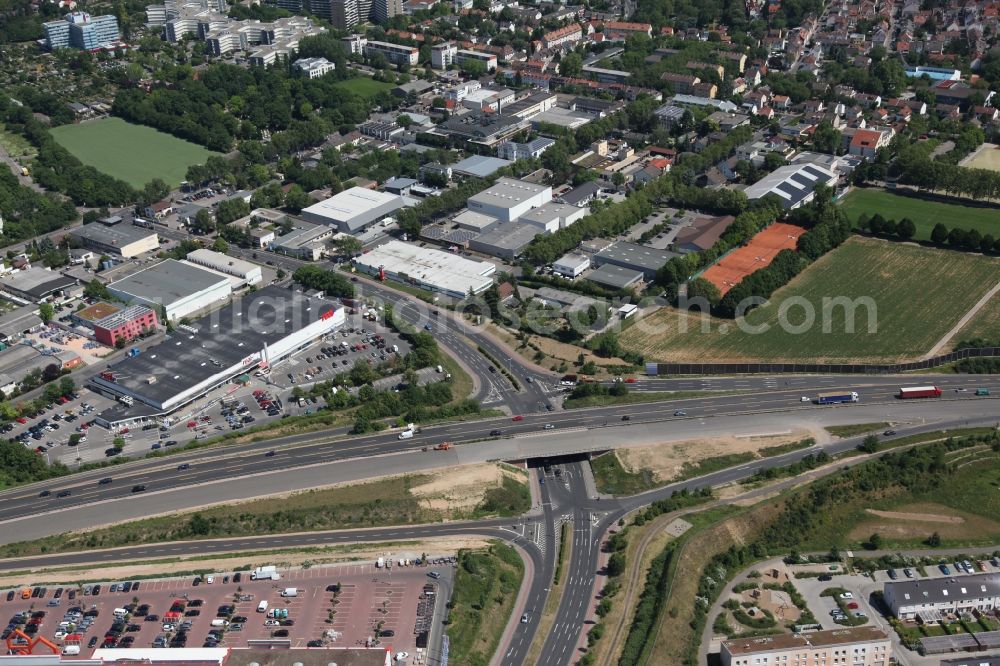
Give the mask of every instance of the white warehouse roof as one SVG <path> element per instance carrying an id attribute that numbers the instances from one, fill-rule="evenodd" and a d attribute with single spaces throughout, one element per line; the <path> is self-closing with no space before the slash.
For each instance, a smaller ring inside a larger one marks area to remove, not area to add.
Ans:
<path id="1" fill-rule="evenodd" d="M 493 284 L 492 276 L 497 269 L 492 263 L 467 259 L 453 253 L 427 248 L 423 248 L 400 241 L 392 240 L 356 258 L 355 264 L 371 273 L 377 273 L 381 267 L 388 276 L 401 281 L 414 281 L 426 288 L 458 297 L 464 297 L 471 291 L 478 294 L 489 288 Z"/>
<path id="2" fill-rule="evenodd" d="M 303 209 L 301 216 L 308 221 L 320 224 L 335 225 L 340 231 L 352 233 L 362 229 L 381 218 L 403 207 L 405 203 L 402 197 L 359 187 L 353 187 L 330 198 Z"/>
<path id="3" fill-rule="evenodd" d="M 238 274 L 245 277 L 260 270 L 260 266 L 251 262 L 204 248 L 200 248 L 190 252 L 187 256 L 188 261 L 230 274 Z"/>

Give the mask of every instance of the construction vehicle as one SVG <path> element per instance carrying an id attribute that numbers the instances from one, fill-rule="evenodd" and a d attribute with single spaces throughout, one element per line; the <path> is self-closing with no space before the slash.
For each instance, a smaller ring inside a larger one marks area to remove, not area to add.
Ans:
<path id="1" fill-rule="evenodd" d="M 452 444 L 448 442 L 443 442 L 443 443 L 436 445 L 434 448 L 435 451 L 446 451 L 452 449 Z"/>

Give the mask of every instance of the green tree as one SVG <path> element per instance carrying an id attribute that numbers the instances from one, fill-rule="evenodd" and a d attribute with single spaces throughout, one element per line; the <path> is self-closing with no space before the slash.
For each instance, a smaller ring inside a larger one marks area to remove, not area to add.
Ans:
<path id="1" fill-rule="evenodd" d="M 689 300 L 703 298 L 712 306 L 718 305 L 722 297 L 718 287 L 704 278 L 699 277 L 689 281 L 687 293 Z"/>
<path id="2" fill-rule="evenodd" d="M 206 235 L 215 231 L 216 227 L 211 215 L 207 209 L 200 209 L 196 214 L 194 218 L 190 223 L 190 229 L 192 233 L 199 235 Z"/>
<path id="3" fill-rule="evenodd" d="M 608 577 L 615 577 L 621 575 L 626 569 L 626 561 L 624 552 L 618 551 L 611 555 L 608 561 L 606 570 Z"/>
<path id="4" fill-rule="evenodd" d="M 931 234 L 931 239 L 934 244 L 943 244 L 947 241 L 949 234 L 949 230 L 944 224 L 939 222 L 934 227 Z"/>
<path id="5" fill-rule="evenodd" d="M 112 444 L 114 449 L 119 452 L 123 450 L 127 441 L 122 437 L 115 437 Z"/>
<path id="6" fill-rule="evenodd" d="M 93 299 L 106 300 L 110 298 L 110 293 L 104 284 L 95 278 L 84 287 L 84 295 Z"/>
<path id="7" fill-rule="evenodd" d="M 44 323 L 48 323 L 53 319 L 54 315 L 54 308 L 52 304 L 47 302 L 44 302 L 39 305 L 39 316 Z"/>
<path id="8" fill-rule="evenodd" d="M 215 240 L 212 246 L 212 249 L 217 252 L 225 254 L 229 250 L 229 245 L 225 239 L 219 237 L 215 239 Z"/>
<path id="9" fill-rule="evenodd" d="M 412 118 L 407 114 L 400 114 L 396 120 L 397 124 L 405 129 L 410 127 L 413 123 Z"/>
<path id="10" fill-rule="evenodd" d="M 333 247 L 338 255 L 348 257 L 353 256 L 361 252 L 363 248 L 362 242 L 356 237 L 344 234 L 332 241 Z"/>
<path id="11" fill-rule="evenodd" d="M 939 547 L 941 545 L 942 541 L 941 537 L 939 533 L 935 531 L 925 540 L 925 544 L 933 548 Z"/>
<path id="12" fill-rule="evenodd" d="M 880 443 L 877 435 L 869 435 L 858 445 L 858 449 L 866 453 L 872 454 L 878 452 Z"/>
<path id="13" fill-rule="evenodd" d="M 896 233 L 902 240 L 909 240 L 913 238 L 916 232 L 916 227 L 914 222 L 908 218 L 904 218 L 897 224 Z"/>
<path id="14" fill-rule="evenodd" d="M 559 64 L 559 71 L 560 75 L 568 77 L 579 77 L 582 71 L 583 63 L 582 57 L 579 53 L 571 52 L 563 57 Z"/>
<path id="15" fill-rule="evenodd" d="M 76 388 L 76 384 L 72 377 L 68 376 L 63 376 L 60 380 L 60 387 L 61 395 L 65 396 L 75 392 Z"/>
<path id="16" fill-rule="evenodd" d="M 866 543 L 864 544 L 866 549 L 873 550 L 877 550 L 881 547 L 882 543 L 882 537 L 878 532 L 871 534 Z"/>

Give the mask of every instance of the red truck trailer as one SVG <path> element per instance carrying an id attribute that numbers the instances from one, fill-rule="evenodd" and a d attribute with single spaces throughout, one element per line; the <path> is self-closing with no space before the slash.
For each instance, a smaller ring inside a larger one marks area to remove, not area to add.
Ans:
<path id="1" fill-rule="evenodd" d="M 917 387 L 900 387 L 898 397 L 900 399 L 925 398 L 934 398 L 942 396 L 942 390 L 934 386 L 921 386 Z"/>

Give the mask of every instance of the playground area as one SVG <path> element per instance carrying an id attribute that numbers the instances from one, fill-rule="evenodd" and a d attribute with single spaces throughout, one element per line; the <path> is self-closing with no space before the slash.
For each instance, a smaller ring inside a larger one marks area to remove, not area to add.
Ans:
<path id="1" fill-rule="evenodd" d="M 806 231 L 802 227 L 780 222 L 775 222 L 757 234 L 744 246 L 723 257 L 720 261 L 706 270 L 701 276 L 719 289 L 721 295 L 724 295 L 747 276 L 769 265 L 777 254 L 783 250 L 796 248 L 798 237 Z"/>

